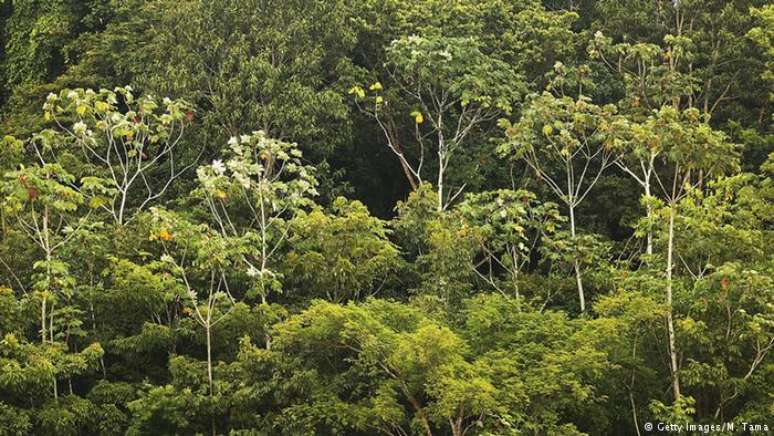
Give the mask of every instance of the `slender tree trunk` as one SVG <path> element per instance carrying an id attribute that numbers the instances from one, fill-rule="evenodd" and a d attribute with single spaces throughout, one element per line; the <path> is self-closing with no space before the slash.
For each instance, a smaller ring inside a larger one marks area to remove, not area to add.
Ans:
<path id="1" fill-rule="evenodd" d="M 634 425 L 637 436 L 641 435 L 639 427 L 637 414 L 636 409 L 636 405 L 633 394 L 630 390 L 629 395 L 629 397 L 631 408 L 633 420 Z"/>
<path id="2" fill-rule="evenodd" d="M 641 435 L 639 427 L 638 419 L 635 400 L 634 396 L 635 372 L 633 368 L 632 370 L 629 388 L 629 399 L 631 407 L 633 422 L 637 436 Z M 637 338 L 635 337 L 632 354 L 632 361 L 635 361 L 636 357 L 637 343 Z"/>
<path id="3" fill-rule="evenodd" d="M 263 195 L 263 190 L 259 190 L 261 218 L 260 226 L 261 234 L 261 269 L 260 273 L 261 281 L 261 301 L 263 305 L 267 305 L 267 293 L 264 274 L 266 270 L 267 262 L 267 236 L 266 231 L 268 226 Z"/>
<path id="4" fill-rule="evenodd" d="M 52 301 L 49 317 L 49 332 L 50 343 L 54 343 L 54 315 L 55 301 Z"/>
<path id="5" fill-rule="evenodd" d="M 668 234 L 667 261 L 666 270 L 667 317 L 670 363 L 670 368 L 672 375 L 672 387 L 674 399 L 677 402 L 681 397 L 678 371 L 677 354 L 675 339 L 675 334 L 673 320 L 673 287 L 672 278 L 674 242 L 674 232 L 675 210 L 676 204 L 672 203 L 670 207 Z"/>
<path id="6" fill-rule="evenodd" d="M 47 299 L 48 293 L 51 287 L 51 267 L 52 255 L 50 247 L 48 231 L 48 207 L 45 205 L 42 220 L 43 238 L 40 240 L 45 244 L 46 260 L 46 280 L 47 282 L 46 287 L 41 296 L 42 300 L 41 307 L 41 333 L 42 343 L 46 343 L 47 333 Z"/>
<path id="7" fill-rule="evenodd" d="M 405 175 L 413 191 L 417 190 L 421 180 L 417 180 L 412 172 L 411 168 L 404 155 L 401 147 L 398 141 L 398 135 L 391 119 L 387 121 L 385 128 L 385 133 L 388 143 L 392 144 L 391 148 L 398 158 L 399 161 Z"/>
<path id="8" fill-rule="evenodd" d="M 120 204 L 117 220 L 120 227 L 123 225 L 123 219 L 125 207 L 127 197 L 127 193 L 124 189 L 124 191 L 122 191 L 122 198 Z"/>
<path id="9" fill-rule="evenodd" d="M 437 192 L 438 200 L 437 209 L 440 213 L 444 208 L 444 202 L 443 198 L 444 188 L 444 174 L 443 155 L 439 152 L 439 165 L 437 185 Z"/>
<path id="10" fill-rule="evenodd" d="M 444 198 L 443 200 L 444 186 L 445 160 L 447 152 L 442 126 L 443 126 L 442 114 L 439 114 L 437 123 L 438 127 L 438 166 L 439 164 L 437 186 L 438 184 L 438 212 L 442 211 L 444 208 Z"/>
<path id="11" fill-rule="evenodd" d="M 579 260 L 578 262 L 577 255 L 574 261 L 574 266 L 576 281 L 579 297 L 580 308 L 581 312 L 585 312 L 585 298 L 580 267 Z M 574 244 L 576 237 L 576 230 L 575 219 L 574 206 L 571 202 L 569 208 L 570 220 L 570 224 L 571 236 Z"/>
<path id="12" fill-rule="evenodd" d="M 412 189 L 412 191 L 416 191 L 418 188 L 418 184 L 414 176 L 411 171 L 410 167 L 403 155 L 398 155 L 398 159 L 404 173 Z M 399 146 L 396 143 L 396 150 L 400 150 Z"/>
<path id="13" fill-rule="evenodd" d="M 520 299 L 520 291 L 518 281 L 519 271 L 518 256 L 516 247 L 511 247 L 511 253 L 513 266 L 512 267 L 512 282 L 514 287 L 515 295 L 518 302 Z"/>
<path id="14" fill-rule="evenodd" d="M 648 198 L 648 203 L 646 206 L 646 213 L 649 220 L 652 216 L 652 207 L 650 203 L 651 194 L 650 177 L 649 173 L 645 178 L 644 189 L 647 200 Z M 649 256 L 653 254 L 653 236 L 652 232 L 650 228 L 648 228 L 646 237 L 647 239 L 646 254 Z"/>
<path id="15" fill-rule="evenodd" d="M 42 299 L 41 308 L 41 343 L 45 344 L 47 335 L 47 331 L 46 327 L 47 323 L 46 306 L 46 292 L 44 291 L 41 295 Z"/>
<path id="16" fill-rule="evenodd" d="M 211 324 L 210 315 L 208 312 L 208 318 L 204 324 L 206 335 L 207 363 L 207 374 L 208 378 L 209 394 L 211 398 L 214 394 L 214 388 L 212 368 L 212 357 L 211 334 Z M 211 432 L 212 436 L 216 435 L 215 417 L 213 412 L 211 412 Z"/>
<path id="17" fill-rule="evenodd" d="M 212 355 L 211 338 L 211 326 L 209 320 L 205 325 L 206 336 L 207 358 L 208 384 L 211 397 L 214 393 L 213 381 L 212 368 L 212 360 L 211 353 Z"/>

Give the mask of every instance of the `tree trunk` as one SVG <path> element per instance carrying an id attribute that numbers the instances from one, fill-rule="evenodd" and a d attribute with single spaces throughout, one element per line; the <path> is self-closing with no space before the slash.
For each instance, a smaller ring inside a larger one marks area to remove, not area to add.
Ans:
<path id="1" fill-rule="evenodd" d="M 47 333 L 46 328 L 47 323 L 46 306 L 46 291 L 41 294 L 42 301 L 41 308 L 41 343 L 45 344 L 46 340 Z"/>
<path id="2" fill-rule="evenodd" d="M 670 368 L 672 375 L 672 387 L 674 399 L 677 402 L 681 397 L 678 371 L 677 352 L 675 342 L 675 334 L 673 320 L 673 288 L 672 279 L 674 240 L 674 231 L 675 209 L 676 206 L 673 202 L 670 206 L 670 210 L 668 234 L 667 258 L 666 273 L 667 315 L 668 337 L 669 342 Z"/>
<path id="3" fill-rule="evenodd" d="M 117 222 L 119 226 L 123 226 L 124 216 L 124 212 L 126 204 L 128 186 L 126 186 L 126 180 L 123 181 L 125 185 L 122 191 L 122 196 L 120 204 L 117 218 Z"/>
<path id="4" fill-rule="evenodd" d="M 54 344 L 54 314 L 55 301 L 52 301 L 49 318 L 49 332 L 50 343 Z"/>
<path id="5" fill-rule="evenodd" d="M 578 291 L 579 296 L 580 310 L 582 313 L 585 312 L 585 298 L 580 267 L 579 260 L 578 262 L 577 255 L 574 260 L 574 267 L 576 279 L 576 283 Z M 574 244 L 576 237 L 576 231 L 575 218 L 574 207 L 572 204 L 569 206 L 570 222 L 571 236 Z"/>
<path id="6" fill-rule="evenodd" d="M 636 409 L 636 405 L 633 394 L 630 390 L 629 394 L 629 398 L 631 407 L 633 422 L 637 436 L 641 435 L 639 427 L 637 414 Z"/>
<path id="7" fill-rule="evenodd" d="M 439 165 L 437 185 L 437 192 L 438 200 L 437 209 L 439 212 L 443 211 L 444 207 L 443 195 L 444 191 L 444 176 L 443 155 L 439 152 Z"/>
<path id="8" fill-rule="evenodd" d="M 412 406 L 417 414 L 421 424 L 425 432 L 426 436 L 432 436 L 432 431 L 427 418 L 422 407 L 416 399 L 412 396 L 406 392 L 409 401 Z"/>
<path id="9" fill-rule="evenodd" d="M 519 261 L 517 252 L 517 248 L 515 246 L 511 248 L 511 253 L 513 266 L 512 267 L 512 282 L 514 287 L 515 297 L 520 301 L 520 291 L 518 282 L 519 270 Z"/>
<path id="10" fill-rule="evenodd" d="M 649 173 L 645 178 L 644 188 L 646 197 L 649 203 L 646 206 L 646 213 L 649 220 L 652 215 L 652 207 L 650 203 L 651 192 L 650 179 Z M 649 228 L 646 236 L 647 240 L 646 253 L 649 256 L 653 254 L 653 235 L 651 229 Z"/>
<path id="11" fill-rule="evenodd" d="M 48 206 L 45 206 L 42 221 L 42 228 L 43 236 L 40 240 L 43 242 L 46 255 L 46 278 L 47 282 L 46 287 L 47 289 L 43 291 L 41 298 L 42 298 L 41 319 L 41 331 L 42 343 L 46 343 L 47 331 L 46 325 L 47 321 L 47 299 L 48 293 L 51 287 L 51 272 L 52 250 L 50 249 L 50 245 L 48 229 Z"/>
<path id="12" fill-rule="evenodd" d="M 445 142 L 443 131 L 443 121 L 442 114 L 439 114 L 437 122 L 438 130 L 438 163 L 439 167 L 438 170 L 438 178 L 437 182 L 438 190 L 438 211 L 441 212 L 444 208 L 444 201 L 443 197 L 444 189 L 444 180 L 445 174 L 446 156 L 448 152 L 447 144 Z"/>
<path id="13" fill-rule="evenodd" d="M 454 420 L 449 419 L 450 427 L 451 425 L 452 435 L 455 436 L 462 436 L 464 432 L 463 429 L 463 416 L 459 416 Z"/>
<path id="14" fill-rule="evenodd" d="M 211 326 L 208 322 L 205 326 L 206 336 L 207 358 L 208 383 L 209 386 L 210 396 L 214 395 L 213 382 L 212 368 L 211 347 Z"/>
<path id="15" fill-rule="evenodd" d="M 408 163 L 405 158 L 401 155 L 399 155 L 398 158 L 403 171 L 412 189 L 412 191 L 416 191 L 418 189 L 418 185 L 412 173 Z"/>
<path id="16" fill-rule="evenodd" d="M 385 132 L 389 144 L 391 144 L 391 148 L 398 158 L 401 166 L 406 177 L 411 186 L 412 191 L 416 191 L 422 180 L 416 180 L 412 172 L 411 168 L 404 155 L 401 147 L 398 141 L 398 136 L 391 119 L 387 121 Z"/>
<path id="17" fill-rule="evenodd" d="M 208 314 L 208 318 L 204 326 L 206 334 L 207 360 L 207 372 L 209 389 L 209 393 L 211 397 L 214 395 L 214 387 L 212 369 L 212 361 L 211 332 L 211 322 L 209 318 L 209 312 Z M 216 436 L 215 418 L 214 414 L 211 410 L 211 432 L 212 436 Z"/>
<path id="18" fill-rule="evenodd" d="M 634 395 L 634 386 L 636 378 L 634 367 L 631 374 L 630 385 L 628 386 L 629 394 L 629 401 L 630 401 L 633 423 L 637 436 L 641 436 L 638 419 L 635 400 Z M 637 342 L 637 338 L 635 337 L 632 354 L 632 361 L 634 362 L 636 358 Z"/>

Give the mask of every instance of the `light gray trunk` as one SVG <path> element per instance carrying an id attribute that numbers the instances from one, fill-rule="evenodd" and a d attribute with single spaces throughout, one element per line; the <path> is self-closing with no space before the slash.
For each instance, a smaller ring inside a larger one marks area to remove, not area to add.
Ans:
<path id="1" fill-rule="evenodd" d="M 579 297 L 580 309 L 581 313 L 585 312 L 585 298 L 579 261 L 578 261 L 577 256 L 574 260 L 574 266 L 576 281 L 577 288 Z M 571 236 L 575 244 L 576 232 L 574 206 L 571 202 L 569 208 L 570 218 L 570 222 Z"/>
<path id="2" fill-rule="evenodd" d="M 668 338 L 669 342 L 670 368 L 672 376 L 672 387 L 674 399 L 676 402 L 681 398 L 678 370 L 678 365 L 673 318 L 673 287 L 672 278 L 674 242 L 675 203 L 670 205 L 670 210 L 668 234 L 667 261 L 666 272 L 667 314 Z"/>
<path id="3" fill-rule="evenodd" d="M 650 203 L 651 192 L 650 179 L 649 173 L 645 180 L 644 187 L 646 198 L 648 199 L 648 203 L 646 207 L 646 213 L 649 220 L 652 216 L 652 207 Z M 653 235 L 651 229 L 649 228 L 646 236 L 647 240 L 646 253 L 649 256 L 653 254 Z"/>

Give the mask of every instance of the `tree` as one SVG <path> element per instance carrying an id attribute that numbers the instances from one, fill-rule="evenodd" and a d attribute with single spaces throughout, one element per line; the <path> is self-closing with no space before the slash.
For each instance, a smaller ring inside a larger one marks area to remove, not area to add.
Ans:
<path id="1" fill-rule="evenodd" d="M 521 298 L 519 285 L 520 275 L 533 262 L 533 256 L 537 256 L 540 242 L 544 243 L 556 233 L 560 226 L 562 220 L 556 205 L 552 203 L 540 203 L 532 192 L 524 190 L 500 190 L 467 195 L 462 203 L 457 206 L 456 210 L 469 225 L 477 229 L 480 256 L 483 260 L 471 265 L 473 271 L 499 291 L 504 292 L 495 277 L 495 271 L 504 270 L 506 277 L 507 289 L 512 289 L 517 300 Z M 486 264 L 486 275 L 478 271 L 482 264 Z"/>
<path id="2" fill-rule="evenodd" d="M 541 182 L 545 183 L 568 209 L 570 230 L 572 239 L 577 238 L 576 208 L 590 193 L 606 168 L 613 164 L 615 156 L 609 146 L 609 142 L 616 118 L 616 107 L 611 105 L 600 107 L 590 102 L 588 98 L 581 95 L 577 100 L 567 97 L 556 97 L 547 92 L 533 97 L 523 112 L 520 120 L 514 125 L 504 119 L 500 124 L 505 130 L 506 140 L 498 149 L 499 153 L 506 157 L 523 160 Z M 581 312 L 585 311 L 585 297 L 579 260 L 575 259 L 574 267 Z"/>
<path id="3" fill-rule="evenodd" d="M 626 89 L 626 95 L 620 105 L 623 111 L 647 112 L 668 104 L 681 109 L 696 108 L 716 122 L 732 118 L 742 121 L 746 125 L 760 125 L 760 115 L 768 111 L 759 96 L 758 86 L 746 86 L 742 84 L 760 83 L 761 73 L 765 67 L 746 34 L 754 25 L 749 8 L 763 4 L 755 0 L 730 3 L 723 1 L 680 0 L 671 2 L 661 1 L 644 3 L 629 1 L 614 2 L 608 1 L 595 2 L 596 17 L 591 30 L 597 33 L 589 45 L 591 58 L 600 60 L 617 75 Z M 738 104 L 743 99 L 748 104 Z"/>
<path id="4" fill-rule="evenodd" d="M 644 128 L 651 136 L 646 143 L 655 144 L 661 151 L 657 156 L 666 171 L 663 175 L 654 172 L 664 202 L 661 208 L 657 202 L 653 210 L 653 218 L 662 222 L 666 221 L 664 230 L 666 234 L 665 248 L 666 254 L 665 279 L 670 361 L 670 368 L 672 375 L 672 389 L 675 402 L 681 397 L 673 317 L 673 271 L 675 263 L 674 249 L 675 231 L 675 221 L 679 213 L 680 201 L 690 192 L 691 188 L 701 185 L 701 172 L 706 175 L 715 174 L 734 168 L 737 163 L 737 157 L 734 145 L 728 142 L 723 134 L 712 129 L 705 122 L 697 109 L 679 111 L 670 106 L 666 106 L 649 117 L 644 123 Z"/>
<path id="5" fill-rule="evenodd" d="M 750 12 L 762 26 L 753 28 L 747 33 L 747 37 L 751 39 L 754 43 L 764 50 L 765 56 L 765 69 L 762 75 L 763 80 L 770 83 L 774 80 L 771 72 L 774 67 L 774 31 L 771 30 L 774 25 L 774 6 L 769 5 L 761 8 L 753 8 Z M 774 100 L 774 96 L 770 93 L 769 98 Z"/>
<path id="6" fill-rule="evenodd" d="M 678 337 L 683 336 L 686 366 L 682 370 L 684 383 L 697 401 L 697 413 L 715 419 L 746 409 L 751 416 L 760 412 L 758 407 L 759 383 L 767 377 L 767 369 L 762 365 L 774 345 L 774 331 L 770 312 L 761 308 L 771 302 L 771 293 L 763 290 L 771 288 L 771 249 L 767 241 L 771 231 L 766 225 L 772 210 L 772 186 L 770 180 L 749 173 L 715 179 L 703 190 L 692 190 L 680 203 L 680 216 L 676 225 L 675 247 L 687 294 L 678 304 L 687 306 L 684 317 L 679 323 Z M 740 400 L 743 391 L 748 398 Z"/>
<path id="7" fill-rule="evenodd" d="M 390 88 L 385 93 L 381 81 L 370 85 L 368 99 L 362 87 L 356 86 L 350 89 L 362 111 L 374 118 L 392 151 L 398 158 L 407 179 L 414 190 L 423 182 L 425 175 L 425 154 L 435 154 L 435 183 L 438 199 L 437 210 L 444 210 L 464 190 L 464 184 L 454 192 L 446 190 L 447 170 L 452 163 L 452 159 L 467 144 L 471 142 L 475 133 L 503 115 L 509 114 L 523 90 L 523 80 L 503 62 L 482 52 L 479 42 L 471 38 L 455 38 L 410 36 L 393 41 L 387 51 L 387 63 L 384 75 Z M 406 116 L 406 101 L 412 109 L 410 115 L 414 121 L 413 135 L 399 131 L 400 119 Z M 405 145 L 407 135 L 411 138 L 411 146 Z"/>
<path id="8" fill-rule="evenodd" d="M 302 154 L 296 145 L 269 138 L 262 130 L 229 139 L 229 159 L 225 162 L 216 159 L 212 164 L 199 167 L 197 173 L 200 186 L 198 193 L 209 210 L 216 229 L 224 236 L 242 239 L 246 247 L 252 247 L 241 256 L 248 275 L 256 280 L 253 290 L 265 305 L 270 291 L 280 292 L 281 284 L 274 262 L 277 252 L 286 242 L 290 229 L 290 221 L 300 210 L 313 204 L 311 197 L 317 194 L 313 168 L 302 163 Z"/>
<path id="9" fill-rule="evenodd" d="M 347 124 L 347 112 L 341 79 L 355 74 L 347 55 L 353 41 L 351 27 L 348 23 L 348 5 L 343 1 L 299 0 L 286 1 L 268 0 L 218 0 L 206 2 L 185 2 L 169 1 L 139 4 L 139 9 L 158 24 L 147 30 L 150 41 L 137 47 L 146 55 L 134 77 L 137 87 L 156 94 L 181 96 L 195 103 L 202 123 L 200 134 L 216 145 L 245 131 L 261 130 L 271 137 L 286 141 L 297 141 L 305 146 L 308 154 L 319 158 L 331 152 L 333 145 L 342 139 L 341 133 Z M 132 33 L 135 28 L 117 30 Z"/>
<path id="10" fill-rule="evenodd" d="M 146 96 L 135 99 L 132 87 L 116 88 L 114 92 L 106 90 L 62 90 L 59 95 L 51 93 L 44 104 L 44 118 L 55 121 L 61 136 L 53 141 L 62 142 L 47 150 L 40 150 L 37 155 L 41 163 L 55 162 L 72 157 L 73 149 L 80 149 L 87 164 L 81 171 L 104 177 L 106 181 L 100 193 L 103 197 L 94 197 L 92 203 L 108 212 L 118 226 L 123 226 L 135 216 L 127 214 L 132 205 L 135 212 L 141 211 L 163 195 L 174 181 L 195 163 L 181 165 L 177 147 L 184 133 L 186 126 L 194 117 L 186 101 L 165 99 L 160 104 L 154 97 Z M 119 109 L 119 104 L 127 109 Z"/>
<path id="11" fill-rule="evenodd" d="M 182 286 L 190 306 L 184 310 L 204 329 L 206 339 L 207 377 L 210 396 L 214 395 L 212 348 L 212 329 L 229 315 L 234 306 L 235 299 L 230 290 L 227 274 L 233 267 L 235 253 L 240 255 L 239 241 L 221 237 L 205 225 L 191 223 L 175 213 L 155 208 L 151 210 L 154 224 L 151 230 L 150 239 L 160 243 L 163 250 L 161 261 L 166 268 L 164 270 L 175 278 L 178 286 Z M 206 296 L 206 303 L 199 302 Z M 213 421 L 213 434 L 215 433 Z"/>
<path id="12" fill-rule="evenodd" d="M 19 88 L 35 84 L 40 85 L 62 73 L 68 63 L 71 51 L 68 46 L 74 42 L 83 33 L 99 28 L 100 18 L 104 17 L 106 0 L 87 0 L 83 2 L 63 2 L 42 0 L 33 2 L 5 2 L 2 21 L 4 38 L 2 50 L 4 54 L 0 67 L 3 105 L 7 97 Z"/>
<path id="13" fill-rule="evenodd" d="M 719 422 L 766 423 L 774 409 L 774 301 L 772 104 L 770 6 L 766 0 L 181 0 L 0 0 L 0 226 L 0 435 L 220 434 L 450 436 L 643 434 L 643 422 L 678 422 L 708 427 Z"/>
<path id="14" fill-rule="evenodd" d="M 319 208 L 307 213 L 301 212 L 293 219 L 288 240 L 289 250 L 284 257 L 283 265 L 289 282 L 297 289 L 305 294 L 312 290 L 322 293 L 329 301 L 338 302 L 350 299 L 359 300 L 380 292 L 391 274 L 395 273 L 399 266 L 399 251 L 387 238 L 389 232 L 384 221 L 371 216 L 365 206 L 356 201 L 348 201 L 341 197 L 333 201 L 329 215 Z"/>
<path id="15" fill-rule="evenodd" d="M 6 213 L 13 217 L 17 226 L 37 247 L 43 253 L 43 259 L 35 262 L 34 269 L 37 273 L 34 282 L 35 293 L 41 302 L 40 315 L 40 333 L 41 343 L 54 342 L 54 316 L 53 307 L 48 306 L 49 301 L 53 305 L 62 297 L 66 299 L 72 296 L 74 280 L 70 274 L 68 264 L 58 256 L 62 249 L 76 237 L 79 232 L 86 231 L 90 224 L 87 216 L 80 216 L 76 213 L 79 206 L 83 204 L 83 196 L 69 185 L 74 182 L 74 177 L 57 164 L 44 164 L 5 173 L 5 177 L 9 182 L 4 183 Z M 45 142 L 44 136 L 35 139 Z"/>
<path id="16" fill-rule="evenodd" d="M 402 417 L 403 413 L 391 410 L 396 407 L 398 398 L 402 397 L 409 405 L 417 431 L 432 436 L 432 424 L 425 405 L 421 401 L 424 383 L 431 371 L 458 357 L 460 341 L 453 333 L 430 323 L 420 325 L 421 315 L 415 311 L 386 302 L 375 301 L 369 305 L 376 310 L 353 305 L 342 307 L 322 302 L 278 327 L 277 347 L 289 353 L 301 353 L 311 359 L 310 363 L 342 352 L 349 356 L 355 368 L 360 367 L 368 371 L 377 371 L 380 377 L 372 381 L 365 404 L 377 404 L 381 407 L 363 410 L 367 415 L 354 422 L 360 425 L 370 427 L 389 434 L 407 434 L 402 428 L 406 422 L 385 422 L 385 418 L 391 419 Z M 326 342 L 335 346 L 314 357 L 304 352 L 308 345 L 317 344 Z M 407 359 L 405 352 L 421 349 L 419 338 L 423 336 L 421 344 L 432 347 L 421 350 L 421 354 Z M 321 375 L 330 373 L 331 368 L 321 367 Z"/>

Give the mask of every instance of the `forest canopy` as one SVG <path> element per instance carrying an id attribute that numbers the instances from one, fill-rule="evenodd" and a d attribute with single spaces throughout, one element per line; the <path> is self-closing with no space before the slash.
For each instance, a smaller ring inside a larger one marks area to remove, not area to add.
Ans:
<path id="1" fill-rule="evenodd" d="M 722 434 L 774 430 L 774 5 L 762 0 L 0 0 L 0 435 L 497 435 L 638 435 L 660 430 L 659 425 L 733 425 Z"/>

